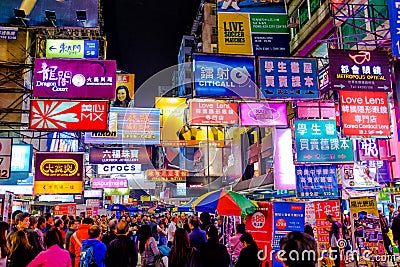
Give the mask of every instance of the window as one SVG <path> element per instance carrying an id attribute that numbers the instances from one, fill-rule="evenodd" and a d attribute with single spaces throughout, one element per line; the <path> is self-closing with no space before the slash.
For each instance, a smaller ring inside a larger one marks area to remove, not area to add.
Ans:
<path id="1" fill-rule="evenodd" d="M 302 5 L 300 6 L 299 11 L 300 24 L 300 28 L 302 27 L 308 22 L 309 18 L 308 4 L 307 1 L 304 1 Z"/>
<path id="2" fill-rule="evenodd" d="M 310 11 L 312 17 L 317 11 L 320 6 L 320 1 L 318 0 L 309 0 L 310 2 Z"/>
<path id="3" fill-rule="evenodd" d="M 217 10 L 217 6 L 215 5 L 214 4 L 211 8 L 211 15 L 216 15 Z"/>
<path id="4" fill-rule="evenodd" d="M 216 26 L 212 26 L 212 33 L 213 35 L 217 35 L 218 31 Z"/>

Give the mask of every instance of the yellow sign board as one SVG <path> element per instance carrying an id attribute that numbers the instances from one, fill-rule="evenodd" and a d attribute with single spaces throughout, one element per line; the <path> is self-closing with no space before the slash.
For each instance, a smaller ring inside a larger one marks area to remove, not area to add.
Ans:
<path id="1" fill-rule="evenodd" d="M 83 189 L 83 182 L 81 181 L 35 181 L 34 184 L 34 194 L 81 194 Z"/>

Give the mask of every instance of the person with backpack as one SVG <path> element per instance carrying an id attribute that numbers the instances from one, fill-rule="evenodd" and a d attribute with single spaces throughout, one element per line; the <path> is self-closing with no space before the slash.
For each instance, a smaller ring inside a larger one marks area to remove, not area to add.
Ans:
<path id="1" fill-rule="evenodd" d="M 82 241 L 82 246 L 81 250 L 80 255 L 79 267 L 105 267 L 105 264 L 107 248 L 105 244 L 100 241 L 102 232 L 101 227 L 97 225 L 92 225 L 88 231 L 89 239 Z"/>
<path id="2" fill-rule="evenodd" d="M 138 260 L 138 254 L 136 244 L 133 240 L 130 239 L 128 235 L 129 229 L 129 223 L 126 221 L 120 221 L 117 226 L 116 234 L 116 238 L 110 243 L 107 249 L 107 267 L 136 267 Z"/>
<path id="3" fill-rule="evenodd" d="M 74 260 L 73 266 L 75 267 L 79 267 L 80 258 L 80 254 L 82 245 L 82 241 L 88 239 L 89 237 L 88 231 L 93 224 L 93 219 L 91 218 L 84 218 L 81 225 L 79 225 L 78 230 L 71 236 L 70 241 L 69 248 L 69 252 L 74 255 Z"/>
<path id="4" fill-rule="evenodd" d="M 157 246 L 157 242 L 154 238 L 152 234 L 151 227 L 148 225 L 142 225 L 140 229 L 139 248 L 139 252 L 141 255 L 141 265 L 147 267 L 155 267 L 156 261 L 159 256 L 160 258 L 160 253 L 158 248 Z"/>

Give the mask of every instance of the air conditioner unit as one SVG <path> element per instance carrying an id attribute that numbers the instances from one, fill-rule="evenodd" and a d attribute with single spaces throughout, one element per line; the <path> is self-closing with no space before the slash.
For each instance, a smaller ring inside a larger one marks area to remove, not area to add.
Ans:
<path id="1" fill-rule="evenodd" d="M 295 28 L 299 26 L 299 18 L 291 17 L 289 17 L 288 24 L 288 28 Z"/>

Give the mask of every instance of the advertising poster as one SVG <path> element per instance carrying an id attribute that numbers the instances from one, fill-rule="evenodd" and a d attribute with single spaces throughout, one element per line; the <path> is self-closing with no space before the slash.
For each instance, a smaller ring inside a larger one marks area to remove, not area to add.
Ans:
<path id="1" fill-rule="evenodd" d="M 271 98 L 286 98 L 319 99 L 319 87 L 317 63 L 316 59 L 284 58 L 260 57 L 258 62 L 259 64 L 260 89 L 264 97 L 268 99 Z"/>
<path id="2" fill-rule="evenodd" d="M 381 229 L 376 199 L 375 197 L 363 197 L 361 198 L 350 198 L 350 215 L 352 226 L 353 238 L 353 242 L 358 248 L 358 255 L 360 256 L 358 266 L 376 266 L 376 260 L 381 264 L 385 263 L 384 259 L 381 256 L 385 255 L 385 249 Z"/>
<path id="3" fill-rule="evenodd" d="M 284 2 L 279 0 L 274 2 L 245 0 L 246 1 L 218 1 L 218 45 L 219 53 L 228 54 L 261 55 L 272 56 L 270 55 L 281 56 L 288 56 L 290 52 L 289 47 L 290 35 L 287 26 L 288 18 Z"/>
<path id="4" fill-rule="evenodd" d="M 374 170 L 375 167 L 376 169 L 376 180 L 379 184 L 383 183 L 392 182 L 391 173 L 391 172 L 388 161 L 384 161 L 381 160 L 377 161 L 361 161 L 361 164 L 368 166 L 370 169 Z"/>
<path id="5" fill-rule="evenodd" d="M 388 106 L 388 98 L 387 93 L 383 92 L 353 91 L 340 91 L 340 104 L 342 127 L 344 136 L 359 136 L 363 137 L 378 136 L 391 136 L 389 111 Z"/>
<path id="6" fill-rule="evenodd" d="M 87 20 L 84 22 L 85 28 L 98 28 L 98 14 L 99 6 L 97 0 L 84 0 L 86 1 L 78 0 L 58 1 L 50 0 L 0 0 L 0 24 L 15 24 L 19 22 L 15 17 L 13 10 L 15 8 L 20 9 L 25 11 L 26 17 L 30 20 L 26 21 L 28 26 L 51 26 L 51 23 L 46 20 L 45 15 L 45 10 L 56 11 L 56 25 L 59 27 L 75 27 L 82 28 L 82 22 L 77 21 L 76 10 L 86 10 L 86 14 Z"/>
<path id="7" fill-rule="evenodd" d="M 292 136 L 291 129 L 275 129 L 274 136 L 274 186 L 275 190 L 292 190 L 296 189 L 296 181 L 295 166 L 293 162 L 292 151 Z"/>
<path id="8" fill-rule="evenodd" d="M 72 216 L 76 216 L 76 204 L 74 203 L 70 204 L 58 204 L 54 205 L 54 216 L 60 216 L 65 215 Z"/>
<path id="9" fill-rule="evenodd" d="M 92 182 L 92 188 L 124 188 L 128 187 L 128 181 L 127 179 L 119 178 L 117 179 L 93 179 Z"/>
<path id="10" fill-rule="evenodd" d="M 85 135 L 85 144 L 122 144 L 145 145 L 152 145 L 160 143 L 160 110 L 155 108 L 119 108 L 111 107 L 109 115 L 109 127 L 108 131 L 86 132 Z"/>
<path id="11" fill-rule="evenodd" d="M 263 127 L 280 126 L 287 127 L 288 123 L 286 103 L 279 103 L 257 102 L 241 102 L 240 105 L 240 118 L 241 126 L 256 126 Z"/>
<path id="12" fill-rule="evenodd" d="M 339 200 L 325 200 L 323 201 L 318 201 L 313 203 L 314 207 L 315 217 L 315 223 L 316 225 L 315 230 L 316 238 L 318 245 L 318 255 L 320 259 L 320 266 L 334 266 L 334 261 L 331 259 L 329 257 L 328 251 L 330 247 L 329 232 L 324 229 L 331 229 L 331 223 L 326 220 L 327 215 L 332 215 L 337 221 L 341 221 L 341 215 L 340 204 Z"/>
<path id="13" fill-rule="evenodd" d="M 238 125 L 239 121 L 238 114 L 238 104 L 222 101 L 202 100 L 197 100 L 195 101 L 190 101 L 190 125 Z"/>
<path id="14" fill-rule="evenodd" d="M 273 212 L 274 216 L 273 225 L 273 243 L 272 247 L 274 251 L 280 251 L 279 243 L 281 238 L 293 231 L 298 231 L 303 232 L 305 223 L 305 203 L 283 202 L 273 202 Z M 277 261 L 275 253 L 274 252 L 273 259 L 273 267 L 282 267 L 283 263 Z"/>
<path id="15" fill-rule="evenodd" d="M 308 102 L 298 101 L 297 104 L 297 118 L 300 119 L 336 119 L 335 108 L 335 103 L 333 102 L 324 102 L 320 101 L 316 102 Z"/>
<path id="16" fill-rule="evenodd" d="M 127 188 L 104 188 L 104 192 L 105 196 L 119 196 L 128 195 L 130 194 L 130 190 L 127 186 Z"/>
<path id="17" fill-rule="evenodd" d="M 91 131 L 95 130 L 104 131 L 108 129 L 108 101 L 83 101 L 61 100 L 42 100 L 32 99 L 30 106 L 30 121 L 29 128 L 37 130 L 48 130 Z"/>
<path id="18" fill-rule="evenodd" d="M 363 139 L 358 139 L 356 140 L 358 160 L 362 161 L 369 160 L 390 160 L 390 147 L 389 140 L 383 139 L 365 138 L 361 138 Z"/>
<path id="19" fill-rule="evenodd" d="M 254 57 L 202 54 L 193 54 L 194 83 L 195 97 L 224 97 L 247 98 L 257 98 L 255 78 L 255 61 Z"/>
<path id="20" fill-rule="evenodd" d="M 79 40 L 57 39 L 46 39 L 46 58 L 77 58 L 96 59 L 98 58 L 99 50 L 99 40 Z"/>
<path id="21" fill-rule="evenodd" d="M 15 195 L 11 192 L 6 191 L 4 195 L 5 195 L 4 200 L 3 208 L 3 212 L 2 217 L 3 215 L 3 220 L 11 225 L 12 207 L 14 196 Z"/>
<path id="22" fill-rule="evenodd" d="M 303 198 L 338 198 L 338 182 L 336 174 L 336 165 L 315 165 L 313 166 L 296 166 L 296 171 L 297 187 L 296 191 L 298 197 Z"/>
<path id="23" fill-rule="evenodd" d="M 0 138 L 0 179 L 8 179 L 10 176 L 11 166 L 12 146 L 12 142 L 13 142 L 12 138 Z"/>
<path id="24" fill-rule="evenodd" d="M 115 95 L 116 97 L 112 103 L 113 108 L 114 107 L 134 107 L 134 89 L 135 75 L 133 74 L 116 74 L 116 91 Z"/>
<path id="25" fill-rule="evenodd" d="M 255 212 L 246 216 L 246 232 L 248 232 L 253 236 L 254 240 L 257 244 L 258 248 L 262 250 L 264 259 L 269 262 L 269 265 L 261 265 L 264 266 L 271 266 L 272 262 L 269 256 L 272 250 L 272 236 L 273 214 L 273 207 L 272 203 L 264 202 L 257 202 L 258 206 L 255 211 Z"/>
<path id="26" fill-rule="evenodd" d="M 354 162 L 354 158 L 353 145 L 351 140 L 339 139 L 336 128 L 336 121 L 332 120 L 295 120 L 295 128 L 296 150 L 297 162 L 305 162 L 331 163 L 344 162 L 342 163 L 350 162 L 350 163 Z"/>
<path id="27" fill-rule="evenodd" d="M 400 22 L 398 19 L 398 14 L 400 14 L 400 6 L 396 0 L 388 0 L 387 3 L 388 7 L 389 19 L 389 25 L 390 33 L 392 41 L 392 55 L 396 57 L 400 57 L 400 32 L 396 29 L 400 28 Z"/>
<path id="28" fill-rule="evenodd" d="M 37 194 L 81 194 L 83 187 L 83 163 L 84 153 L 55 153 L 37 152 L 36 155 L 35 166 L 35 170 L 34 193 Z"/>
<path id="29" fill-rule="evenodd" d="M 188 172 L 183 170 L 160 170 L 152 169 L 150 170 L 146 170 L 146 178 L 148 181 L 167 182 L 186 182 L 186 179 L 188 175 Z"/>
<path id="30" fill-rule="evenodd" d="M 380 91 L 391 92 L 391 85 L 389 59 L 386 52 L 372 51 L 342 50 L 335 50 L 329 49 L 328 53 L 329 59 L 329 70 L 330 74 L 331 88 L 335 90 L 370 91 Z"/>
<path id="31" fill-rule="evenodd" d="M 100 148 L 90 147 L 89 152 L 89 163 L 92 164 L 148 164 L 152 161 L 150 159 L 151 153 L 151 149 L 146 147 L 124 148 Z"/>
<path id="32" fill-rule="evenodd" d="M 161 140 L 163 144 L 166 141 L 173 141 L 178 142 L 179 140 L 178 134 L 175 133 L 179 132 L 183 127 L 183 126 L 190 123 L 189 112 L 189 107 L 186 102 L 186 98 L 159 97 L 156 97 L 155 104 L 155 108 L 159 108 L 161 113 L 160 117 L 161 121 L 160 125 L 161 127 Z"/>
<path id="33" fill-rule="evenodd" d="M 116 61 L 110 60 L 97 60 L 75 59 L 55 59 L 35 58 L 34 72 L 33 97 L 75 99 L 111 99 L 115 98 L 115 89 Z"/>
<path id="34" fill-rule="evenodd" d="M 348 164 L 342 165 L 340 171 L 341 177 L 341 181 L 344 188 L 365 188 L 379 186 L 376 180 L 376 167 L 371 167 L 367 165 L 363 164 L 353 163 L 355 164 Z"/>

